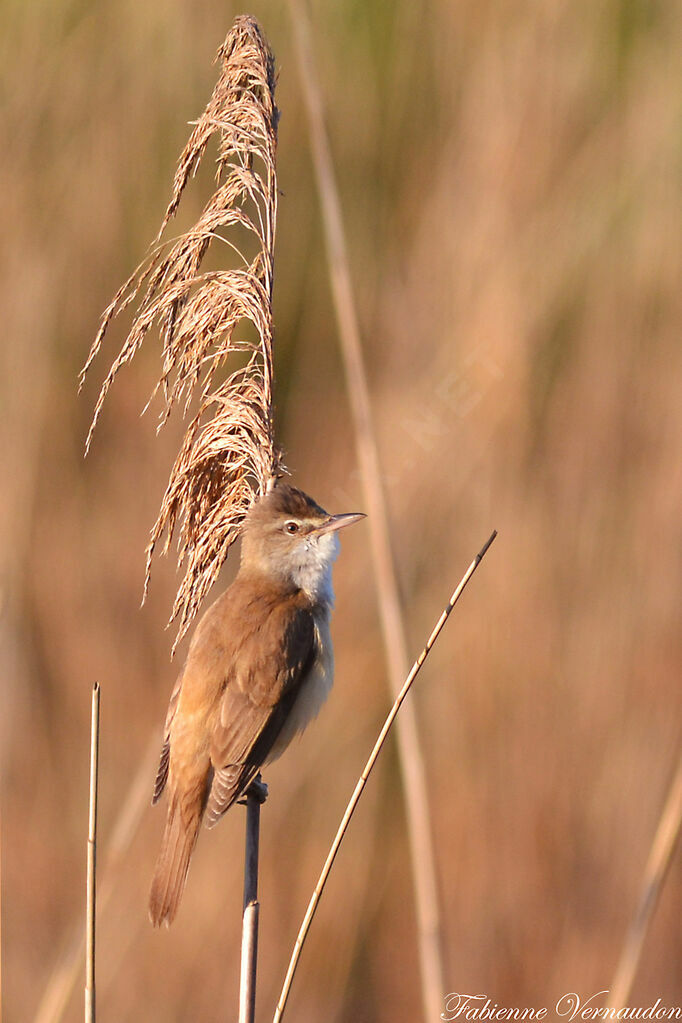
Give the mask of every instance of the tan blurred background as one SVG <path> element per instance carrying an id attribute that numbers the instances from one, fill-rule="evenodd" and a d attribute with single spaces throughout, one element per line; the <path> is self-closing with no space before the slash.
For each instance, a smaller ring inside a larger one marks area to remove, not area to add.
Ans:
<path id="1" fill-rule="evenodd" d="M 674 0 L 547 0 L 543 3 L 358 1 L 314 4 L 314 33 L 346 223 L 411 650 L 416 653 L 455 582 L 494 526 L 500 534 L 413 692 L 426 748 L 445 928 L 447 987 L 512 1006 L 551 1006 L 568 990 L 587 998 L 610 983 L 681 739 L 682 465 L 682 6 Z M 80 398 L 75 383 L 104 307 L 143 256 L 164 212 L 177 155 L 215 80 L 211 60 L 240 6 L 207 2 L 8 0 L 1 8 L 3 89 L 0 182 L 5 225 L 0 253 L 2 473 L 1 533 L 3 924 L 4 1019 L 33 1020 L 47 985 L 83 916 L 90 688 L 102 682 L 101 863 L 151 737 L 158 736 L 178 665 L 168 662 L 174 632 L 163 631 L 177 580 L 172 559 L 155 563 L 149 604 L 140 611 L 145 545 L 178 443 L 179 422 L 155 437 L 155 414 L 139 417 L 156 375 L 155 340 L 116 380 L 87 462 L 82 447 L 99 383 L 123 336 L 117 325 Z M 332 834 L 386 710 L 387 694 L 365 528 L 348 534 L 336 573 L 337 684 L 319 722 L 267 775 L 271 795 L 262 820 L 260 1018 L 270 1017 L 296 932 Z M 290 24 L 284 4 L 252 3 L 271 41 L 280 73 L 280 206 L 275 297 L 278 424 L 295 481 L 335 512 L 362 506 Z M 216 1021 L 236 1018 L 243 828 L 241 809 L 200 840 L 179 918 L 169 933 L 151 931 L 145 901 L 164 811 L 148 808 L 121 858 L 98 933 L 100 1020 Z M 421 1010 L 405 828 L 395 748 L 384 754 L 340 854 L 295 981 L 290 1016 L 299 1021 L 416 1021 Z M 647 943 L 630 1005 L 682 1004 L 682 865 L 678 852 Z M 81 977 L 63 1018 L 82 1018 Z M 186 198 L 191 212 L 207 197 L 196 187 Z"/>

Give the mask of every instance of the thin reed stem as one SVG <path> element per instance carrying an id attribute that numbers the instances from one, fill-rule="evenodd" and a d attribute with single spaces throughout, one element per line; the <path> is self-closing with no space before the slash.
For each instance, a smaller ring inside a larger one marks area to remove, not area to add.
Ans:
<path id="1" fill-rule="evenodd" d="M 89 815 L 87 849 L 86 946 L 85 1023 L 95 1023 L 96 1015 L 96 997 L 95 978 L 96 956 L 96 859 L 99 750 L 100 687 L 97 681 L 93 687 L 92 698 L 90 764 L 89 799 Z"/>
<path id="2" fill-rule="evenodd" d="M 321 91 L 315 66 L 308 15 L 302 0 L 289 1 L 298 63 L 307 115 L 316 178 L 322 210 L 328 261 L 342 355 L 366 506 L 384 647 L 392 696 L 398 693 L 409 662 L 394 559 L 391 548 L 387 506 L 372 415 L 350 273 L 339 197 L 323 113 Z M 444 990 L 444 974 L 441 925 L 435 855 L 424 760 L 414 706 L 409 705 L 398 723 L 397 738 L 405 802 L 417 920 L 423 1010 L 426 1021 L 439 1018 Z"/>
<path id="3" fill-rule="evenodd" d="M 314 915 L 339 848 L 370 773 L 380 753 L 386 738 L 406 696 L 450 614 L 471 577 L 497 535 L 494 531 L 465 573 L 440 616 L 420 655 L 414 663 L 393 704 L 347 806 L 307 909 L 297 937 L 273 1020 L 273 1023 L 279 1023 L 282 1018 L 302 949 Z"/>
<path id="4" fill-rule="evenodd" d="M 147 748 L 123 803 L 106 850 L 106 857 L 101 873 L 98 902 L 100 915 L 104 912 L 114 891 L 120 865 L 124 854 L 130 846 L 149 801 L 149 778 L 155 768 L 158 757 L 158 739 L 155 733 Z M 85 931 L 80 921 L 53 969 L 34 1018 L 34 1023 L 60 1023 L 63 1017 L 79 976 L 86 944 Z"/>
<path id="5" fill-rule="evenodd" d="M 643 876 L 639 900 L 629 928 L 610 990 L 608 1007 L 617 1011 L 626 1005 L 630 994 L 646 936 L 671 860 L 676 843 L 679 837 L 682 820 L 682 758 L 681 754 L 655 834 Z"/>

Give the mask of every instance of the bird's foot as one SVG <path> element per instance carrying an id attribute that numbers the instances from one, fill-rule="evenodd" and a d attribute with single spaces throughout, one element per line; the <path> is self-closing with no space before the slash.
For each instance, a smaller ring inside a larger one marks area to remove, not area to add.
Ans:
<path id="1" fill-rule="evenodd" d="M 243 797 L 238 801 L 245 805 L 247 797 L 252 796 L 261 804 L 265 802 L 268 796 L 268 785 L 262 781 L 260 774 L 258 774 L 245 791 Z"/>

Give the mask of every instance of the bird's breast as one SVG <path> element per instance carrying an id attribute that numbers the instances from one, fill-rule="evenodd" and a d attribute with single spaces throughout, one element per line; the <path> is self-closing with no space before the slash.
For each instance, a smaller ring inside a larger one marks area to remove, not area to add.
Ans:
<path id="1" fill-rule="evenodd" d="M 300 689 L 282 729 L 265 762 L 270 763 L 281 755 L 296 735 L 300 734 L 317 715 L 328 696 L 333 683 L 334 661 L 329 622 L 329 610 L 325 608 L 314 615 L 315 633 L 315 655 L 310 669 L 300 685 Z"/>

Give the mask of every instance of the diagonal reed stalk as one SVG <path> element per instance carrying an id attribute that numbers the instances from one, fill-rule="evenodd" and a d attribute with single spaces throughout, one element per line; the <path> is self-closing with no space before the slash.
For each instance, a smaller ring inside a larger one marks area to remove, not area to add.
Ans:
<path id="1" fill-rule="evenodd" d="M 409 663 L 394 560 L 391 549 L 387 505 L 376 438 L 373 424 L 338 191 L 324 119 L 321 92 L 314 59 L 309 19 L 303 0 L 289 0 L 298 63 L 308 121 L 314 166 L 322 210 L 329 269 L 340 342 L 370 530 L 372 555 L 389 681 L 393 697 L 398 694 Z M 439 1018 L 445 988 L 437 875 L 425 769 L 415 710 L 409 703 L 398 722 L 397 739 L 404 791 L 417 919 L 423 1009 L 425 1021 Z"/>
<path id="2" fill-rule="evenodd" d="M 151 396 L 162 398 L 161 428 L 176 405 L 185 417 L 194 409 L 170 477 L 148 547 L 145 586 L 146 597 L 154 549 L 165 532 L 164 555 L 178 526 L 178 567 L 185 567 L 170 619 L 180 618 L 174 651 L 215 579 L 253 499 L 263 494 L 281 469 L 273 432 L 273 336 L 272 299 L 277 202 L 276 153 L 278 112 L 274 102 L 275 77 L 273 56 L 258 23 L 249 16 L 238 17 L 216 56 L 221 72 L 207 107 L 196 122 L 176 170 L 171 197 L 153 249 L 108 305 L 80 378 L 81 387 L 113 318 L 137 301 L 132 326 L 101 387 L 86 444 L 87 450 L 108 392 L 120 369 L 133 358 L 150 332 L 161 335 L 162 369 Z M 194 225 L 176 239 L 160 241 L 177 210 L 184 190 L 214 137 L 217 143 L 216 189 Z M 230 269 L 202 273 L 201 265 L 210 247 L 219 244 L 234 254 L 236 265 Z M 248 321 L 255 330 L 256 341 L 237 335 L 237 329 Z"/>
<path id="3" fill-rule="evenodd" d="M 643 876 L 639 900 L 627 934 L 611 987 L 607 1008 L 617 1011 L 626 1006 L 631 991 L 646 935 L 669 867 L 682 824 L 682 760 L 681 756 L 657 827 Z"/>
<path id="4" fill-rule="evenodd" d="M 396 697 L 347 806 L 305 914 L 293 951 L 274 1017 L 272 1023 L 280 1023 L 285 1009 L 293 979 L 304 943 L 314 915 L 339 848 L 367 781 L 395 719 L 415 679 L 422 667 L 444 625 L 470 579 L 497 535 L 495 530 L 472 562 L 454 591 Z"/>

